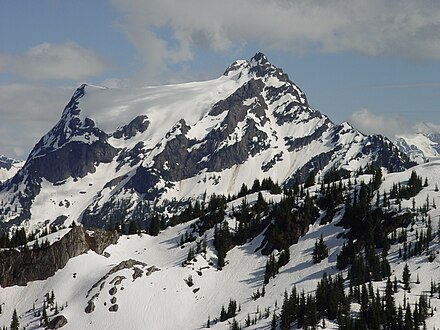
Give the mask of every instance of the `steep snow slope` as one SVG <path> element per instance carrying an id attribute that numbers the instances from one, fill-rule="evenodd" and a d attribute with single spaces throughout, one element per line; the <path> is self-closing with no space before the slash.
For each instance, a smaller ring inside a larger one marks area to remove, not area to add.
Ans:
<path id="1" fill-rule="evenodd" d="M 250 298 L 257 290 L 262 291 L 266 257 L 255 251 L 263 240 L 261 235 L 245 245 L 233 248 L 227 255 L 227 265 L 220 271 L 210 264 L 216 264 L 216 254 L 212 244 L 213 230 L 207 231 L 208 249 L 206 255 L 197 255 L 197 261 L 182 267 L 191 246 L 195 248 L 195 243 L 186 243 L 183 248 L 178 247 L 179 236 L 187 232 L 196 220 L 167 229 L 157 237 L 132 235 L 121 237 L 118 244 L 106 248 L 107 257 L 90 252 L 70 260 L 66 267 L 47 280 L 29 283 L 26 287 L 0 288 L 0 303 L 4 303 L 3 312 L 0 316 L 0 325 L 9 323 L 14 307 L 19 312 L 21 325 L 31 329 L 40 329 L 38 318 L 33 316 L 32 305 L 41 310 L 43 296 L 53 289 L 58 307 L 65 306 L 61 313 L 69 320 L 64 329 L 142 329 L 146 327 L 153 329 L 199 329 L 204 327 L 209 317 L 211 321 L 211 327 L 217 329 L 229 329 L 229 321 L 214 324 L 214 320 L 219 317 L 221 306 L 227 306 L 230 298 L 235 299 L 242 307 L 236 318 L 243 326 L 248 313 L 253 317 L 268 308 L 270 316 L 259 321 L 249 329 L 268 329 L 273 311 L 279 313 L 285 290 L 290 291 L 293 285 L 308 292 L 314 290 L 323 273 L 336 274 L 336 257 L 343 243 L 339 234 L 345 230 L 336 225 L 343 214 L 339 211 L 331 223 L 325 225 L 313 224 L 308 231 L 297 243 L 290 247 L 291 262 L 281 268 L 279 274 L 266 285 L 266 295 L 256 300 Z M 405 294 L 411 304 L 415 303 L 422 292 L 429 292 L 431 279 L 438 281 L 438 272 L 440 265 L 440 246 L 436 237 L 429 248 L 436 253 L 435 261 L 428 263 L 426 255 L 411 258 L 407 262 L 412 273 L 411 292 Z M 422 205 L 429 195 L 430 204 L 440 205 L 440 193 L 434 190 L 440 176 L 440 160 L 415 167 L 418 175 L 428 179 L 429 184 L 415 198 L 417 205 Z M 312 263 L 312 248 L 321 234 L 329 248 L 329 257 L 317 265 Z M 398 257 L 398 250 L 402 245 L 392 245 L 389 255 L 393 276 L 401 280 L 404 263 Z M 405 183 L 410 175 L 411 170 L 400 173 L 386 174 L 380 189 L 387 191 L 396 183 Z M 227 216 L 231 229 L 235 228 L 235 221 L 231 213 L 233 208 L 241 204 L 241 198 L 228 204 Z M 440 209 L 431 207 L 429 212 L 434 228 L 438 228 Z M 440 313 L 436 313 L 427 319 L 427 329 L 440 325 Z M 420 218 L 414 225 L 412 232 L 408 226 L 409 241 L 415 241 L 415 230 L 425 225 Z M 105 277 L 114 267 L 129 259 L 137 260 Z M 404 294 L 399 283 L 399 291 L 395 297 L 397 305 L 402 303 Z M 278 201 L 282 197 L 264 192 L 264 199 Z M 440 311 L 440 299 L 434 298 L 430 301 L 433 307 Z M 412 208 L 412 200 L 403 201 L 402 206 L 403 210 Z M 84 313 L 91 299 L 94 303 L 94 312 Z M 375 282 L 374 286 L 383 291 L 385 282 Z M 190 287 L 184 282 L 192 275 L 194 285 Z M 338 329 L 333 322 L 327 321 L 327 329 Z M 245 197 L 251 204 L 256 198 L 256 194 Z M 143 272 L 140 277 L 135 278 L 135 267 Z M 116 313 L 108 309 L 115 304 L 119 305 Z M 415 284 L 417 274 L 421 283 Z M 309 188 L 312 193 L 318 186 Z M 393 203 L 391 207 L 397 210 L 397 206 Z"/>

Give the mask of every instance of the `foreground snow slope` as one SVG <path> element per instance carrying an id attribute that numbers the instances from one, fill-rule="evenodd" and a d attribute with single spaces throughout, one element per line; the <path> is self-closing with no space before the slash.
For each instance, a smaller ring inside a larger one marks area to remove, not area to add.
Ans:
<path id="1" fill-rule="evenodd" d="M 290 261 L 266 287 L 266 295 L 256 300 L 250 298 L 257 290 L 262 291 L 266 257 L 255 251 L 261 245 L 261 235 L 245 245 L 233 248 L 227 255 L 227 265 L 220 271 L 216 269 L 216 253 L 212 246 L 213 230 L 207 231 L 208 250 L 205 256 L 197 255 L 197 261 L 185 266 L 181 264 L 186 260 L 190 246 L 195 247 L 195 243 L 186 243 L 183 248 L 178 247 L 179 236 L 187 232 L 194 221 L 168 228 L 156 237 L 145 235 L 122 236 L 117 244 L 108 247 L 104 256 L 90 252 L 70 260 L 66 267 L 47 280 L 29 283 L 26 287 L 0 288 L 0 301 L 4 310 L 0 317 L 0 325 L 9 324 L 14 307 L 20 315 L 20 324 L 28 329 L 40 329 L 38 318 L 33 316 L 32 305 L 41 310 L 44 295 L 53 289 L 58 307 L 65 306 L 61 313 L 69 320 L 64 329 L 199 329 L 204 327 L 209 316 L 213 329 L 229 329 L 229 321 L 214 324 L 214 320 L 219 317 L 221 306 L 227 307 L 230 298 L 235 299 L 242 307 L 236 318 L 243 325 L 248 314 L 258 316 L 257 310 L 265 314 L 265 309 L 270 308 L 269 318 L 260 320 L 249 329 L 266 329 L 270 327 L 271 314 L 274 310 L 279 314 L 285 290 L 290 291 L 293 285 L 307 292 L 314 290 L 323 273 L 336 274 L 336 257 L 344 241 L 336 237 L 344 230 L 336 225 L 343 214 L 337 213 L 331 223 L 321 226 L 317 223 L 311 226 L 308 232 L 290 248 Z M 440 247 L 437 237 L 430 247 L 436 254 L 434 262 L 428 262 L 426 255 L 411 258 L 407 262 L 412 274 L 411 293 L 405 293 L 411 303 L 415 303 L 421 293 L 429 292 L 431 279 L 438 282 L 440 266 Z M 422 205 L 428 196 L 431 204 L 440 205 L 440 193 L 435 191 L 435 185 L 439 183 L 440 171 L 440 161 L 414 167 L 418 175 L 428 179 L 429 184 L 415 198 L 417 205 Z M 317 265 L 312 263 L 312 252 L 315 242 L 322 234 L 329 249 L 329 257 Z M 401 280 L 404 264 L 398 257 L 399 245 L 392 245 L 389 256 L 393 276 Z M 388 191 L 393 184 L 408 181 L 411 170 L 400 173 L 386 174 L 380 189 Z M 434 229 L 438 228 L 440 208 L 431 208 L 430 213 Z M 427 319 L 427 329 L 440 325 L 440 312 Z M 136 260 L 117 270 L 105 277 L 116 266 L 130 259 Z M 281 196 L 264 193 L 265 200 L 279 200 Z M 93 313 L 86 313 L 85 309 L 92 299 L 95 306 Z M 431 301 L 432 306 L 440 311 L 440 300 L 434 297 Z M 396 296 L 396 303 L 401 305 L 404 295 L 401 289 Z M 241 199 L 230 203 L 227 213 L 231 212 L 233 206 L 240 205 Z M 402 208 L 411 208 L 412 200 L 402 202 Z M 185 281 L 191 275 L 195 284 L 189 287 Z M 415 241 L 415 231 L 409 231 L 409 241 Z M 376 281 L 374 285 L 382 290 L 386 283 Z M 326 328 L 337 329 L 336 325 L 328 320 Z M 414 228 L 423 227 L 423 222 L 417 221 Z M 119 305 L 117 311 L 108 311 L 115 304 Z M 254 194 L 248 197 L 249 203 L 257 198 Z M 234 228 L 235 219 L 230 218 L 230 227 Z M 416 276 L 420 278 L 420 284 L 415 284 Z M 142 273 L 139 277 L 133 278 L 138 272 Z"/>

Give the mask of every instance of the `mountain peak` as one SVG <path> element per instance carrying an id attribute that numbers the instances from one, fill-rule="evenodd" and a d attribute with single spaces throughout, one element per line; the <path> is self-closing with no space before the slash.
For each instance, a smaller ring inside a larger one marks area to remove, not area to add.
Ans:
<path id="1" fill-rule="evenodd" d="M 283 81 L 288 81 L 289 79 L 288 75 L 283 72 L 283 70 L 277 67 L 270 63 L 266 55 L 258 51 L 250 60 L 238 60 L 232 63 L 226 70 L 224 74 L 226 76 L 232 76 L 236 75 L 240 78 L 244 75 L 250 75 L 259 78 L 263 77 L 274 76 Z"/>
<path id="2" fill-rule="evenodd" d="M 255 62 L 261 64 L 259 65 L 264 64 L 262 65 L 269 63 L 268 59 L 267 59 L 266 55 L 261 52 L 257 52 L 251 59 L 251 62 Z"/>

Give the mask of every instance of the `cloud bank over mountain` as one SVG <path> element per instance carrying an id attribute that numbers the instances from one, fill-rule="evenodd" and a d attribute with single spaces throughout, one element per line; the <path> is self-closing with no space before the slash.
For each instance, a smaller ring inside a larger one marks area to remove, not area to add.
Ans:
<path id="1" fill-rule="evenodd" d="M 327 1 L 253 1 L 247 0 L 231 1 L 195 0 L 182 2 L 177 0 L 162 1 L 156 0 L 146 2 L 133 0 L 129 1 L 113 0 L 113 4 L 124 14 L 119 26 L 144 60 L 146 71 L 156 75 L 172 63 L 190 61 L 198 49 L 208 49 L 217 52 L 232 51 L 253 42 L 265 49 L 280 50 L 296 53 L 319 52 L 331 53 L 344 52 L 351 52 L 369 56 L 393 57 L 414 60 L 440 60 L 440 54 L 440 9 L 435 1 L 421 1 L 401 0 L 382 1 L 378 0 L 368 1 L 356 0 L 348 2 L 339 0 Z"/>

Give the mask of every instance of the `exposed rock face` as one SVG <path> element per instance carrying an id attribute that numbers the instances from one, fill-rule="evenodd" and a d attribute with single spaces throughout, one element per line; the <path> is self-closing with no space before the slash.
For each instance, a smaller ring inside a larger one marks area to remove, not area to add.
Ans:
<path id="1" fill-rule="evenodd" d="M 117 149 L 107 143 L 108 134 L 95 126 L 95 123 L 91 118 L 81 118 L 81 111 L 78 107 L 80 99 L 85 95 L 85 84 L 82 84 L 75 92 L 70 101 L 66 106 L 60 120 L 34 147 L 29 156 L 23 169 L 32 178 L 45 178 L 51 182 L 57 182 L 65 179 L 69 177 L 81 177 L 94 172 L 96 166 L 101 162 L 106 163 L 110 162 L 117 153 Z M 140 125 L 136 119 L 124 129 L 121 134 L 130 134 Z"/>
<path id="2" fill-rule="evenodd" d="M 117 242 L 119 235 L 116 231 L 106 231 L 98 229 L 94 230 L 93 233 L 83 227 L 75 227 L 59 240 L 47 248 L 15 254 L 0 259 L 0 286 L 5 287 L 16 285 L 25 285 L 31 281 L 46 279 L 54 274 L 59 269 L 63 268 L 67 263 L 69 259 L 77 256 L 91 250 L 101 254 L 106 247 Z"/>
<path id="3" fill-rule="evenodd" d="M 118 310 L 118 304 L 115 304 L 111 306 L 110 305 L 109 310 L 111 312 L 117 312 Z"/>
<path id="4" fill-rule="evenodd" d="M 90 300 L 88 303 L 88 304 L 85 309 L 85 313 L 88 313 L 86 314 L 92 313 L 95 309 L 95 305 L 93 300 Z"/>
<path id="5" fill-rule="evenodd" d="M 188 178 L 205 169 L 209 172 L 215 172 L 230 168 L 237 164 L 241 164 L 249 158 L 270 147 L 261 142 L 267 140 L 267 134 L 259 129 L 256 122 L 248 115 L 252 114 L 263 122 L 267 119 L 264 117 L 267 106 L 261 94 L 264 88 L 262 81 L 252 79 L 234 92 L 231 96 L 215 104 L 208 116 L 217 116 L 225 112 L 228 112 L 219 127 L 210 131 L 202 142 L 190 140 L 185 135 L 189 128 L 183 120 L 178 124 L 181 133 L 177 135 L 166 144 L 163 151 L 155 157 L 156 167 L 166 181 L 178 181 Z M 241 122 L 245 122 L 244 135 L 234 143 L 225 144 Z M 243 105 L 243 100 L 252 99 L 258 100 L 253 104 L 249 105 Z M 199 148 L 191 148 L 196 143 L 200 144 Z M 167 169 L 163 170 L 165 164 L 168 164 Z"/>
<path id="6" fill-rule="evenodd" d="M 62 327 L 68 323 L 68 322 L 65 316 L 61 315 L 58 315 L 51 320 L 49 321 L 48 326 L 49 329 L 58 329 Z"/>
<path id="7" fill-rule="evenodd" d="M 91 144 L 87 144 L 80 142 L 72 142 L 57 150 L 46 154 L 44 158 L 37 158 L 32 160 L 27 166 L 27 170 L 32 173 L 32 177 L 42 177 L 53 183 L 64 180 L 69 177 L 83 177 L 89 173 L 93 173 L 96 166 L 100 163 L 109 163 L 117 153 L 116 149 L 104 142 L 98 141 Z"/>
<path id="8" fill-rule="evenodd" d="M 397 147 L 390 141 L 386 138 L 382 136 L 378 135 L 369 135 L 369 143 L 364 145 L 362 152 L 364 154 L 375 154 L 375 165 L 385 167 L 393 170 L 394 171 L 401 171 L 408 167 L 414 166 L 416 163 L 410 161 L 408 157 L 406 157 L 406 162 L 402 164 L 401 153 Z"/>
<path id="9" fill-rule="evenodd" d="M 141 115 L 132 120 L 128 125 L 124 126 L 116 131 L 117 132 L 113 133 L 113 137 L 119 139 L 123 137 L 124 137 L 125 140 L 129 139 L 134 136 L 139 132 L 142 133 L 148 128 L 149 124 L 148 117 L 143 115 Z"/>
<path id="10" fill-rule="evenodd" d="M 117 155 L 117 149 L 107 143 L 108 135 L 104 132 L 95 126 L 94 121 L 88 118 L 81 119 L 78 107 L 79 100 L 85 95 L 85 84 L 78 88 L 70 101 L 65 108 L 61 119 L 35 146 L 31 152 L 23 169 L 32 178 L 45 178 L 49 181 L 54 183 L 65 179 L 69 177 L 83 177 L 89 173 L 93 173 L 96 167 L 100 163 L 108 163 L 112 161 L 113 157 Z M 128 133 L 132 131 L 128 129 Z"/>
<path id="11" fill-rule="evenodd" d="M 109 294 L 111 295 L 115 295 L 117 292 L 117 287 L 113 287 L 109 290 Z"/>
<path id="12" fill-rule="evenodd" d="M 7 170 L 11 169 L 13 165 L 14 161 L 15 160 L 6 157 L 2 155 L 0 155 L 0 168 L 3 168 Z"/>

